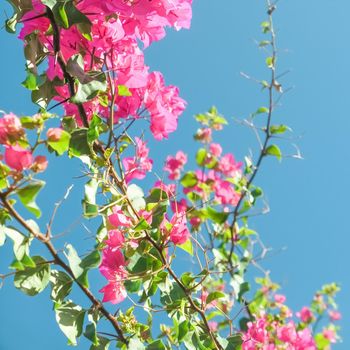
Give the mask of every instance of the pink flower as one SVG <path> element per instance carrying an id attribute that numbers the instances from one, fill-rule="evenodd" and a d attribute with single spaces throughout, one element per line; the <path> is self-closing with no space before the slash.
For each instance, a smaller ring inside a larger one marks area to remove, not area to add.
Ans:
<path id="1" fill-rule="evenodd" d="M 125 269 L 125 260 L 123 254 L 118 250 L 114 250 L 107 248 L 103 250 L 103 255 L 102 262 L 99 268 L 102 275 L 108 280 L 108 284 L 99 291 L 102 293 L 104 293 L 103 302 L 110 302 L 116 304 L 124 300 L 127 294 L 125 288 L 123 284 L 123 280 L 127 277 L 127 273 Z"/>
<path id="2" fill-rule="evenodd" d="M 0 119 L 0 144 L 7 144 L 10 142 L 8 141 L 13 142 L 19 140 L 24 133 L 20 119 L 14 114 L 12 113 L 8 113 L 10 114 L 4 114 L 3 118 Z"/>
<path id="3" fill-rule="evenodd" d="M 18 171 L 22 171 L 31 167 L 33 163 L 33 157 L 31 151 L 24 149 L 17 145 L 13 146 L 6 146 L 5 152 L 4 156 L 6 164 L 13 169 Z"/>
<path id="4" fill-rule="evenodd" d="M 330 310 L 329 312 L 329 316 L 332 321 L 337 321 L 341 319 L 341 313 L 335 310 Z"/>
<path id="5" fill-rule="evenodd" d="M 235 177 L 239 174 L 241 170 L 242 164 L 241 162 L 236 162 L 234 156 L 231 154 L 227 154 L 219 160 L 219 164 L 218 168 L 225 176 L 234 178 Z"/>
<path id="6" fill-rule="evenodd" d="M 274 298 L 277 303 L 281 304 L 285 303 L 286 299 L 287 298 L 283 295 L 279 294 L 275 294 Z"/>
<path id="7" fill-rule="evenodd" d="M 163 169 L 168 172 L 169 172 L 168 178 L 171 180 L 177 180 L 180 178 L 181 172 L 183 169 L 187 161 L 187 155 L 182 152 L 183 151 L 178 151 L 175 156 L 176 157 L 170 156 L 167 157 L 166 163 Z"/>
<path id="8" fill-rule="evenodd" d="M 330 341 L 332 343 L 336 343 L 337 341 L 336 336 L 336 332 L 334 330 L 330 329 L 324 329 L 322 333 L 324 337 Z"/>
<path id="9" fill-rule="evenodd" d="M 204 143 L 210 143 L 212 139 L 212 130 L 209 128 L 201 128 L 199 129 L 198 129 L 194 137 L 195 137 L 195 139 L 200 141 Z"/>
<path id="10" fill-rule="evenodd" d="M 307 307 L 303 307 L 300 312 L 298 312 L 297 311 L 296 316 L 300 318 L 302 322 L 307 323 L 311 322 L 314 316 L 311 310 Z"/>
<path id="11" fill-rule="evenodd" d="M 170 222 L 172 225 L 172 227 L 169 233 L 170 237 L 170 239 L 175 245 L 180 244 L 180 245 L 184 243 L 189 239 L 190 235 L 187 225 L 186 213 L 184 212 L 180 212 L 175 214 L 174 214 Z"/>
<path id="12" fill-rule="evenodd" d="M 278 328 L 277 331 L 277 335 L 280 340 L 286 343 L 294 343 L 297 339 L 297 333 L 295 327 L 295 325 L 293 321 L 290 321 L 288 324 Z"/>
<path id="13" fill-rule="evenodd" d="M 146 143 L 141 140 L 141 139 L 137 137 L 135 138 L 136 144 L 136 157 L 128 157 L 123 159 L 123 165 L 125 169 L 125 180 L 128 184 L 132 179 L 143 179 L 146 175 L 146 173 L 151 171 L 153 164 L 153 160 L 148 158 L 149 150 L 146 146 Z"/>
<path id="14" fill-rule="evenodd" d="M 48 165 L 48 161 L 46 157 L 44 156 L 37 156 L 36 158 L 35 156 L 33 167 L 32 169 L 36 172 L 44 172 L 46 169 Z"/>
<path id="15" fill-rule="evenodd" d="M 201 219 L 198 217 L 193 217 L 190 219 L 190 223 L 194 228 L 198 228 L 201 223 Z"/>
<path id="16" fill-rule="evenodd" d="M 218 157 L 220 157 L 221 153 L 222 153 L 222 149 L 221 145 L 216 143 L 212 143 L 211 145 L 210 143 L 209 149 L 213 156 Z"/>
<path id="17" fill-rule="evenodd" d="M 125 241 L 124 235 L 123 234 L 120 230 L 116 229 L 112 230 L 111 229 L 108 233 L 108 238 L 106 241 L 106 243 L 109 249 L 113 251 L 117 250 L 122 247 Z"/>
<path id="18" fill-rule="evenodd" d="M 130 227 L 132 224 L 131 218 L 127 217 L 123 212 L 120 206 L 116 205 L 117 206 L 114 206 L 112 210 L 113 214 L 109 215 L 108 218 L 109 222 L 115 227 Z"/>
<path id="19" fill-rule="evenodd" d="M 179 201 L 171 201 L 171 208 L 174 213 L 185 212 L 187 211 L 188 207 L 187 202 L 185 198 L 183 198 Z"/>
<path id="20" fill-rule="evenodd" d="M 215 194 L 215 200 L 219 203 L 225 205 L 231 205 L 235 206 L 238 202 L 240 198 L 240 195 L 235 191 L 234 186 L 233 184 L 227 181 L 224 181 L 217 177 L 215 180 L 214 186 Z"/>
<path id="21" fill-rule="evenodd" d="M 59 128 L 49 128 L 46 135 L 47 135 L 48 141 L 55 142 L 59 141 L 61 137 L 63 130 Z"/>
<path id="22" fill-rule="evenodd" d="M 149 75 L 148 85 L 144 96 L 144 103 L 151 116 L 151 131 L 156 140 L 160 140 L 168 137 L 169 133 L 175 131 L 177 127 L 177 122 L 178 116 L 185 110 L 185 101 L 180 98 L 178 88 L 171 86 L 165 87 L 164 80 L 162 74 L 158 72 L 154 72 Z"/>

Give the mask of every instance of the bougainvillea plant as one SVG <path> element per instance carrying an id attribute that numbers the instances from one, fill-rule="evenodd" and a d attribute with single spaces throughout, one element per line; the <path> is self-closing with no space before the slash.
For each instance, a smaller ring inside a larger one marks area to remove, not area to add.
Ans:
<path id="1" fill-rule="evenodd" d="M 310 305 L 294 312 L 287 307 L 285 296 L 278 292 L 279 288 L 262 269 L 254 269 L 263 257 L 259 235 L 249 225 L 253 210 L 261 208 L 262 189 L 255 184 L 256 176 L 265 157 L 283 158 L 275 137 L 290 131 L 286 125 L 273 124 L 273 111 L 284 89 L 276 78 L 277 52 L 273 18 L 276 6 L 268 1 L 266 20 L 261 24 L 262 38 L 259 45 L 267 51 L 266 66 L 270 78 L 258 81 L 267 97 L 267 107 L 261 107 L 245 122 L 253 128 L 260 143 L 260 154 L 239 160 L 231 153 L 227 153 L 215 139 L 227 122 L 215 107 L 195 117 L 200 126 L 193 137 L 199 144 L 195 159 L 196 168 L 189 169 L 187 155 L 183 149 L 163 160 L 164 175 L 151 186 L 144 180 L 155 165 L 146 141 L 152 137 L 158 141 L 171 136 L 186 105 L 176 86 L 168 85 L 160 72 L 152 72 L 144 61 L 144 50 L 155 41 L 165 38 L 167 26 L 178 30 L 191 27 L 192 0 L 7 0 L 14 8 L 13 16 L 6 21 L 6 30 L 18 34 L 24 45 L 26 77 L 23 85 L 31 91 L 32 101 L 40 108 L 34 116 L 18 116 L 8 111 L 0 117 L 0 246 L 13 246 L 13 261 L 8 264 L 13 271 L 0 276 L 3 282 L 13 275 L 15 287 L 31 297 L 51 287 L 51 296 L 58 325 L 73 347 L 82 335 L 90 341 L 92 350 L 108 349 L 111 345 L 124 349 L 250 350 L 254 349 L 325 350 L 339 340 L 337 321 L 341 317 L 334 299 L 339 287 L 335 284 L 326 285 L 316 293 Z M 47 153 L 68 159 L 79 158 L 84 166 L 85 193 L 81 203 L 84 219 L 97 224 L 93 243 L 88 252 L 78 252 L 68 240 L 63 248 L 54 246 L 53 216 L 46 226 L 40 227 L 36 220 L 42 213 L 35 200 L 46 183 L 39 177 L 49 166 Z M 106 281 L 95 294 L 89 286 L 89 271 L 97 268 Z M 74 287 L 90 300 L 84 305 L 70 296 Z M 31 245 L 34 240 L 46 248 L 46 254 L 39 256 Z M 150 132 L 144 132 L 140 123 L 147 120 Z M 247 277 L 247 270 L 258 274 L 255 280 Z M 158 314 L 166 315 L 159 322 L 154 320 Z M 262 115 L 258 124 L 253 117 Z M 186 258 L 186 266 L 178 260 Z"/>

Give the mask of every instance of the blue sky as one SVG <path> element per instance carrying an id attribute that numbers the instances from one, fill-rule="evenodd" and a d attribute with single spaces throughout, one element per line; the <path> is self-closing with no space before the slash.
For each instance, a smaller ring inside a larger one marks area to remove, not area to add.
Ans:
<path id="1" fill-rule="evenodd" d="M 263 265 L 272 271 L 272 279 L 281 284 L 291 307 L 297 310 L 310 301 L 314 292 L 324 283 L 335 281 L 343 286 L 338 302 L 344 316 L 342 322 L 344 343 L 333 347 L 339 350 L 348 349 L 350 312 L 350 276 L 347 270 L 350 238 L 348 225 L 350 188 L 348 182 L 350 175 L 350 114 L 349 110 L 350 46 L 348 20 L 350 5 L 348 0 L 280 0 L 275 18 L 278 39 L 280 72 L 291 71 L 280 80 L 284 87 L 292 89 L 284 98 L 275 116 L 276 123 L 288 124 L 294 131 L 293 139 L 282 142 L 282 148 L 287 154 L 292 151 L 291 144 L 297 144 L 305 160 L 286 159 L 280 164 L 274 159 L 267 159 L 255 183 L 263 187 L 271 212 L 252 221 L 253 228 L 257 230 L 267 246 L 275 249 Z M 191 149 L 191 138 L 196 128 L 192 115 L 206 110 L 213 104 L 232 122 L 225 132 L 220 135 L 220 142 L 240 160 L 251 150 L 256 150 L 256 141 L 251 132 L 234 122 L 233 118 L 245 118 L 262 104 L 265 97 L 255 83 L 241 77 L 240 71 L 260 79 L 267 79 L 268 73 L 264 66 L 264 53 L 256 47 L 255 40 L 261 40 L 259 25 L 265 19 L 264 0 L 233 1 L 194 1 L 193 27 L 190 31 L 170 32 L 166 39 L 147 49 L 146 58 L 152 69 L 163 71 L 167 83 L 178 85 L 184 98 L 188 101 L 188 108 L 181 118 L 178 131 L 165 142 L 152 144 L 153 158 L 162 159 L 180 149 Z M 57 328 L 47 292 L 37 298 L 26 297 L 13 288 L 9 280 L 0 291 L 0 350 L 16 350 L 22 348 L 41 350 L 57 350 L 65 348 L 66 340 Z M 0 109 L 21 114 L 33 114 L 36 109 L 30 102 L 29 93 L 19 85 L 24 78 L 24 64 L 21 43 L 1 29 L 0 34 L 1 53 L 0 57 L 1 77 Z M 51 167 L 48 176 L 52 183 L 40 203 L 47 208 L 60 198 L 81 169 L 78 162 L 72 163 L 61 161 Z M 60 224 L 75 222 L 80 216 L 73 209 L 77 202 L 71 199 L 62 211 Z M 91 244 L 86 233 L 71 237 L 83 247 Z M 0 255 L 0 272 L 11 256 L 2 248 Z M 79 184 L 72 193 L 79 196 Z M 85 350 L 86 342 L 78 347 Z M 9 7 L 1 5 L 1 11 Z"/>

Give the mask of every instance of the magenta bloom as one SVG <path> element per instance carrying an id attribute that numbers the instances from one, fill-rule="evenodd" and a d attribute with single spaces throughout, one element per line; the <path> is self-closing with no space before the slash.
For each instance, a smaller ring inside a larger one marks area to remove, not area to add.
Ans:
<path id="1" fill-rule="evenodd" d="M 136 157 L 128 157 L 123 159 L 123 164 L 125 171 L 125 180 L 128 184 L 132 179 L 141 179 L 145 178 L 147 172 L 151 172 L 153 164 L 153 160 L 148 157 L 149 153 L 149 149 L 146 147 L 146 143 L 140 138 L 136 137 L 135 139 L 136 143 Z"/>
<path id="2" fill-rule="evenodd" d="M 173 225 L 170 231 L 170 239 L 175 245 L 180 244 L 180 245 L 186 242 L 190 237 L 190 233 L 188 229 L 187 224 L 186 213 L 184 212 L 179 212 L 173 216 L 170 222 Z"/>
<path id="3" fill-rule="evenodd" d="M 124 214 L 120 206 L 116 205 L 117 206 L 114 206 L 112 210 L 113 214 L 109 215 L 108 218 L 109 222 L 115 227 L 129 227 L 133 224 L 132 223 L 131 219 Z"/>
<path id="4" fill-rule="evenodd" d="M 307 323 L 311 322 L 314 316 L 313 315 L 312 311 L 307 307 L 303 307 L 300 312 L 298 312 L 297 311 L 296 316 L 300 318 L 302 322 Z"/>
<path id="5" fill-rule="evenodd" d="M 103 302 L 110 302 L 115 304 L 119 303 L 125 299 L 127 294 L 124 286 L 123 282 L 127 275 L 125 268 L 126 263 L 123 255 L 120 250 L 114 250 L 107 248 L 103 252 L 102 262 L 99 269 L 102 275 L 108 280 L 108 284 L 101 289 L 100 292 L 104 293 Z"/>
<path id="6" fill-rule="evenodd" d="M 171 180 L 177 180 L 180 178 L 181 172 L 183 169 L 187 161 L 187 155 L 181 151 L 178 151 L 175 156 L 168 156 L 166 160 L 166 163 L 163 169 L 168 172 L 169 172 L 168 178 Z"/>
<path id="7" fill-rule="evenodd" d="M 10 140 L 11 141 L 13 142 L 19 139 L 24 133 L 24 131 L 22 127 L 20 119 L 14 114 L 12 113 L 8 113 L 10 114 L 4 114 L 3 118 L 0 119 L 0 144 L 8 144 Z"/>
<path id="8" fill-rule="evenodd" d="M 31 151 L 24 149 L 17 145 L 13 146 L 6 146 L 5 153 L 4 155 L 6 164 L 13 169 L 18 171 L 22 171 L 31 167 L 33 163 L 33 157 Z"/>

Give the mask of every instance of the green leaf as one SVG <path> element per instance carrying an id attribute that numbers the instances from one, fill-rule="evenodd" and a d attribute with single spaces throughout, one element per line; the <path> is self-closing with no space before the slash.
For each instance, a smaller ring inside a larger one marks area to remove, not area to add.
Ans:
<path id="1" fill-rule="evenodd" d="M 56 4 L 58 0 L 41 0 L 41 1 L 43 4 L 51 9 L 53 9 L 53 8 Z"/>
<path id="2" fill-rule="evenodd" d="M 198 182 L 198 180 L 196 174 L 193 172 L 187 172 L 182 178 L 180 182 L 181 182 L 182 186 L 186 188 L 190 187 L 194 187 Z"/>
<path id="3" fill-rule="evenodd" d="M 196 155 L 196 161 L 198 166 L 203 166 L 204 164 L 205 158 L 206 160 L 207 153 L 206 149 L 202 148 L 200 149 L 199 149 Z"/>
<path id="4" fill-rule="evenodd" d="M 82 128 L 75 130 L 72 132 L 69 146 L 69 155 L 79 157 L 83 155 L 90 155 L 91 153 L 91 148 L 88 142 L 88 130 L 86 128 Z"/>
<path id="5" fill-rule="evenodd" d="M 41 75 L 40 78 L 43 83 L 34 90 L 33 89 L 31 96 L 33 104 L 34 103 L 40 106 L 41 108 L 46 109 L 49 103 L 52 99 L 54 97 L 57 95 L 57 90 L 56 92 L 55 86 L 56 80 L 50 81 L 45 75 Z"/>
<path id="6" fill-rule="evenodd" d="M 280 124 L 282 125 L 272 125 L 270 128 L 270 133 L 273 134 L 282 134 L 286 132 L 288 130 L 290 130 L 288 126 L 284 125 Z"/>
<path id="7" fill-rule="evenodd" d="M 158 339 L 159 340 L 156 340 L 151 343 L 147 346 L 146 350 L 166 350 L 166 348 L 163 343 L 162 340 Z"/>
<path id="8" fill-rule="evenodd" d="M 256 116 L 258 114 L 269 113 L 269 108 L 265 107 L 261 107 L 255 112 Z"/>
<path id="9" fill-rule="evenodd" d="M 238 300 L 241 301 L 242 301 L 242 299 L 243 295 L 249 291 L 250 290 L 250 286 L 248 282 L 243 282 L 242 284 L 241 282 L 240 289 L 238 295 Z"/>
<path id="10" fill-rule="evenodd" d="M 130 350 L 144 350 L 146 349 L 141 340 L 136 337 L 134 337 L 130 339 L 127 349 Z"/>
<path id="11" fill-rule="evenodd" d="M 65 8 L 66 2 L 65 2 L 58 5 L 58 12 L 64 28 L 67 29 L 69 28 L 69 22 L 67 14 Z"/>
<path id="12" fill-rule="evenodd" d="M 213 301 L 218 299 L 226 297 L 224 293 L 219 291 L 216 291 L 211 293 L 207 296 L 206 303 L 206 304 L 210 304 Z"/>
<path id="13" fill-rule="evenodd" d="M 177 247 L 183 250 L 191 255 L 193 255 L 193 245 L 191 239 L 188 239 L 186 242 L 180 245 L 177 245 Z"/>
<path id="14" fill-rule="evenodd" d="M 134 184 L 132 184 L 128 186 L 127 191 L 127 195 L 134 208 L 138 211 L 145 208 L 146 204 L 146 202 L 144 198 L 144 193 L 142 189 L 138 186 Z"/>
<path id="15" fill-rule="evenodd" d="M 28 185 L 16 191 L 17 194 L 22 204 L 32 213 L 38 218 L 41 216 L 41 212 L 35 201 L 38 194 L 45 184 L 45 182 L 40 180 L 36 180 L 34 181 Z"/>
<path id="16" fill-rule="evenodd" d="M 132 94 L 127 86 L 123 85 L 118 85 L 118 95 L 121 96 L 132 96 Z"/>
<path id="17" fill-rule="evenodd" d="M 34 268 L 26 268 L 25 270 L 16 272 L 14 280 L 14 284 L 16 288 L 21 290 L 24 293 L 30 296 L 33 296 L 43 291 L 46 287 L 49 282 L 50 276 L 50 266 L 41 256 L 35 256 L 32 258 L 37 267 Z"/>
<path id="18" fill-rule="evenodd" d="M 96 97 L 98 93 L 102 91 L 102 92 L 106 91 L 107 87 L 107 83 L 105 73 L 101 72 L 90 72 L 86 73 L 93 79 L 89 83 L 82 84 L 78 81 L 78 87 L 75 96 L 71 97 L 71 102 L 78 104 L 86 102 Z"/>
<path id="19" fill-rule="evenodd" d="M 60 328 L 65 335 L 68 339 L 70 344 L 77 345 L 77 338 L 81 335 L 83 327 L 84 320 L 85 314 L 85 310 L 81 306 L 77 305 L 70 301 L 67 301 L 55 308 L 56 316 L 56 320 Z"/>
<path id="20" fill-rule="evenodd" d="M 67 72 L 72 76 L 77 78 L 81 84 L 86 84 L 91 82 L 94 80 L 92 76 L 85 72 L 84 67 L 84 60 L 81 54 L 76 54 L 71 57 L 70 58 L 67 63 Z"/>
<path id="21" fill-rule="evenodd" d="M 70 244 L 69 243 L 66 247 L 67 253 L 65 253 L 66 258 L 68 259 L 69 265 L 72 271 L 75 278 L 78 278 L 83 274 L 84 270 L 80 265 L 82 261 L 81 260 L 73 246 Z"/>
<path id="22" fill-rule="evenodd" d="M 52 291 L 51 289 L 51 299 L 57 304 L 61 304 L 64 300 L 70 293 L 72 289 L 72 286 L 73 282 L 72 278 L 65 273 L 65 272 L 54 270 L 52 270 L 50 279 Z"/>
<path id="23" fill-rule="evenodd" d="M 266 149 L 265 154 L 268 155 L 275 156 L 280 162 L 282 158 L 282 153 L 280 149 L 277 145 L 271 145 Z"/>
<path id="24" fill-rule="evenodd" d="M 101 259 L 100 253 L 98 250 L 94 250 L 81 261 L 80 266 L 82 268 L 85 270 L 96 268 L 100 265 Z"/>
<path id="25" fill-rule="evenodd" d="M 48 144 L 52 149 L 56 151 L 58 155 L 61 155 L 68 150 L 70 142 L 71 136 L 69 133 L 63 130 L 62 130 L 60 138 L 56 141 L 52 141 L 48 140 Z"/>
<path id="26" fill-rule="evenodd" d="M 275 61 L 273 57 L 267 57 L 266 60 L 266 64 L 268 68 L 273 68 L 275 63 Z"/>
<path id="27" fill-rule="evenodd" d="M 26 79 L 22 82 L 22 86 L 23 86 L 27 89 L 33 91 L 38 89 L 36 75 L 29 71 L 28 70 Z"/>
<path id="28" fill-rule="evenodd" d="M 126 289 L 129 293 L 135 293 L 139 292 L 142 286 L 142 280 L 125 280 L 124 285 Z"/>
<path id="29" fill-rule="evenodd" d="M 242 349 L 242 345 L 243 341 L 241 335 L 237 334 L 238 335 L 234 335 L 227 338 L 228 344 L 225 350 L 240 350 Z"/>
<path id="30" fill-rule="evenodd" d="M 0 247 L 3 246 L 6 240 L 6 237 L 5 233 L 1 228 L 0 226 Z"/>
<path id="31" fill-rule="evenodd" d="M 0 226 L 0 232 L 1 232 L 10 238 L 13 242 L 13 251 L 15 256 L 18 261 L 22 260 L 23 257 L 26 253 L 28 249 L 28 245 L 26 239 L 26 237 L 24 236 L 19 232 L 15 229 L 10 227 Z"/>
<path id="32" fill-rule="evenodd" d="M 98 215 L 98 205 L 96 205 L 96 194 L 98 189 L 99 183 L 99 181 L 94 177 L 93 177 L 84 185 L 85 193 L 83 203 L 84 212 L 84 216 L 89 217 L 94 217 Z"/>
<path id="33" fill-rule="evenodd" d="M 99 345 L 92 345 L 90 348 L 90 350 L 108 350 L 109 348 L 110 340 L 106 338 L 101 336 L 97 336 Z"/>
<path id="34" fill-rule="evenodd" d="M 219 212 L 212 208 L 208 206 L 206 210 L 208 217 L 216 223 L 221 224 L 225 223 L 227 221 L 229 214 L 230 213 L 220 212 Z"/>
<path id="35" fill-rule="evenodd" d="M 12 6 L 14 10 L 14 13 L 10 19 L 6 20 L 6 30 L 10 33 L 15 33 L 17 23 L 18 23 L 23 16 L 25 14 L 29 11 L 33 9 L 32 2 L 32 0 L 7 0 Z"/>

